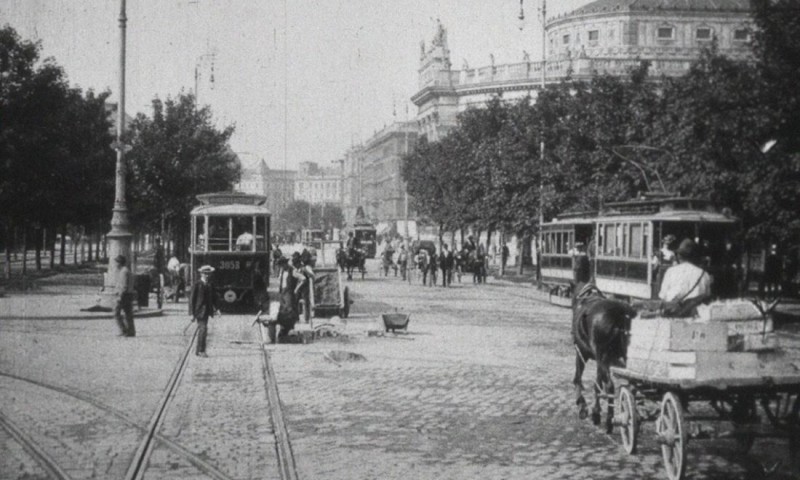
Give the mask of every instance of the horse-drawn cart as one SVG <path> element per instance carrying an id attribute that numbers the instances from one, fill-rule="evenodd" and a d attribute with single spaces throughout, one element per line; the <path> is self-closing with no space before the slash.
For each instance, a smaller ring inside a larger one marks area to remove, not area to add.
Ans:
<path id="1" fill-rule="evenodd" d="M 352 302 L 348 287 L 343 287 L 339 270 L 335 267 L 324 267 L 315 270 L 315 276 L 313 284 L 313 293 L 312 306 L 314 317 L 327 317 L 338 315 L 343 318 L 348 318 Z"/>
<path id="2" fill-rule="evenodd" d="M 642 422 L 655 421 L 656 439 L 660 445 L 667 477 L 671 480 L 683 480 L 686 468 L 686 448 L 690 439 L 733 438 L 744 454 L 748 451 L 757 437 L 787 437 L 793 458 L 800 445 L 800 359 L 781 349 L 769 318 L 745 301 L 729 301 L 709 305 L 699 318 L 686 319 L 657 317 L 632 319 L 626 367 L 610 367 L 617 390 L 616 407 L 613 424 L 619 427 L 623 446 L 629 454 L 635 453 Z"/>

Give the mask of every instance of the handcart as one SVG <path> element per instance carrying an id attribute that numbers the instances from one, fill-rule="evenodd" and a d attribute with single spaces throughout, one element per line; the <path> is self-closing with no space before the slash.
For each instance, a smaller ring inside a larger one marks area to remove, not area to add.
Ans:
<path id="1" fill-rule="evenodd" d="M 343 318 L 348 318 L 350 311 L 350 305 L 353 303 L 350 297 L 349 287 L 343 287 L 340 274 L 339 269 L 335 267 L 316 268 L 313 284 L 313 295 L 311 299 L 312 307 L 313 317 L 329 317 L 337 315 Z"/>

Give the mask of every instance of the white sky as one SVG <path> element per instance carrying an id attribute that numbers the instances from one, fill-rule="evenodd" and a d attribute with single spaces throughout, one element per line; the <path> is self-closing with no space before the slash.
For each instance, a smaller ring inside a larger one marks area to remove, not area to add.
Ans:
<path id="1" fill-rule="evenodd" d="M 521 61 L 525 49 L 535 61 L 540 55 L 539 0 L 525 0 L 525 28 L 519 30 L 519 0 L 127 0 L 126 110 L 129 115 L 149 111 L 150 100 L 190 92 L 194 87 L 194 69 L 200 63 L 199 102 L 210 105 L 220 125 L 236 124 L 232 145 L 246 163 L 263 157 L 271 168 L 295 168 L 300 161 L 315 161 L 325 166 L 343 155 L 352 144 L 364 140 L 394 120 L 413 119 L 417 108 L 408 100 L 416 91 L 421 39 L 430 44 L 438 17 L 447 30 L 453 68 L 460 68 L 465 58 L 471 67 L 488 66 L 491 53 L 498 64 Z M 44 57 L 52 56 L 64 68 L 71 83 L 84 89 L 111 90 L 115 102 L 119 81 L 119 0 L 0 0 L 0 24 L 10 24 L 24 38 L 42 41 Z M 589 0 L 550 0 L 547 17 L 585 5 Z M 216 52 L 213 90 L 209 82 L 210 64 L 207 54 Z"/>

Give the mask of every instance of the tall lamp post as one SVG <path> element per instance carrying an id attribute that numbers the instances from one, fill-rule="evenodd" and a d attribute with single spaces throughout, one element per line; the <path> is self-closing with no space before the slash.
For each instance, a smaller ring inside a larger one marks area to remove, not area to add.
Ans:
<path id="1" fill-rule="evenodd" d="M 131 244 L 132 234 L 129 227 L 128 211 L 126 203 L 126 193 L 125 176 L 126 172 L 125 153 L 130 148 L 121 141 L 125 127 L 125 69 L 126 47 L 126 0 L 120 0 L 119 26 L 120 30 L 120 60 L 119 83 L 118 117 L 115 142 L 111 145 L 117 150 L 114 206 L 112 211 L 111 230 L 107 235 L 108 243 L 108 255 L 109 259 L 107 273 L 104 283 L 106 292 L 114 294 L 115 280 L 119 269 L 114 259 L 120 255 L 125 257 L 131 266 Z"/>
<path id="2" fill-rule="evenodd" d="M 542 32 L 542 49 L 541 64 L 540 91 L 537 100 L 543 95 L 546 87 L 546 22 L 547 0 L 542 0 L 541 12 Z M 543 192 L 544 184 L 543 177 L 540 171 L 539 195 L 538 241 L 537 250 L 537 254 L 542 246 L 542 226 L 544 222 L 543 210 L 544 208 L 544 197 Z M 540 128 L 541 132 L 540 143 L 540 169 L 543 168 L 545 160 L 545 131 L 544 116 L 542 116 Z M 540 288 L 542 284 L 541 271 L 541 266 L 537 260 L 537 284 Z M 524 19 L 523 0 L 520 0 L 520 10 L 519 19 L 521 23 Z M 521 254 L 520 259 L 520 274 L 523 270 L 523 263 Z"/>

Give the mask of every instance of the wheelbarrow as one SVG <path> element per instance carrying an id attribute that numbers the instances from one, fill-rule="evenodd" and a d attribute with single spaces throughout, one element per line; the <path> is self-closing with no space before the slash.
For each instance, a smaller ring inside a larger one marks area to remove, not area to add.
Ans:
<path id="1" fill-rule="evenodd" d="M 410 314 L 400 313 L 389 313 L 387 314 L 382 314 L 382 318 L 386 332 L 398 330 L 406 330 L 410 319 Z"/>

